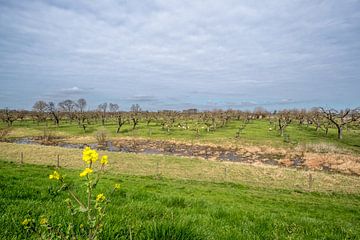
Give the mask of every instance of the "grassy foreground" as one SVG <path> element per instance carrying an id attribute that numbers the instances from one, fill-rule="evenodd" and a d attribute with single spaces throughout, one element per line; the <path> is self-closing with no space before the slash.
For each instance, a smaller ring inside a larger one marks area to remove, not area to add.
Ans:
<path id="1" fill-rule="evenodd" d="M 307 192 L 296 190 L 288 190 L 253 186 L 231 183 L 212 183 L 203 181 L 160 179 L 149 176 L 130 176 L 110 174 L 102 182 L 98 190 L 102 191 L 116 182 L 122 181 L 123 189 L 113 198 L 107 213 L 103 235 L 103 239 L 360 239 L 360 194 Z M 0 234 L 0 239 L 30 239 L 22 230 L 20 223 L 30 210 L 34 216 L 49 215 L 49 221 L 56 224 L 70 219 L 70 214 L 65 211 L 66 207 L 64 201 L 66 193 L 58 195 L 49 195 L 48 190 L 53 183 L 48 180 L 48 174 L 52 171 L 52 167 L 25 164 L 21 166 L 14 163 L 0 161 L 0 223 L 2 227 Z M 77 181 L 82 181 L 78 178 L 79 170 L 60 169 L 67 177 Z M 77 219 L 77 225 L 81 224 L 81 219 Z"/>

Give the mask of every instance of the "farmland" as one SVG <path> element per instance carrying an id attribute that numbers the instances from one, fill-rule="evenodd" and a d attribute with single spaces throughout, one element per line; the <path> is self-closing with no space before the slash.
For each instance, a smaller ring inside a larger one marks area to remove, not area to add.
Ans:
<path id="1" fill-rule="evenodd" d="M 85 145 L 99 150 L 99 154 L 108 156 L 110 164 L 106 166 L 106 174 L 97 188 L 97 193 L 106 192 L 107 187 L 120 181 L 122 187 L 120 192 L 114 195 L 107 210 L 102 231 L 99 237 L 105 239 L 312 239 L 355 239 L 359 237 L 360 178 L 359 149 L 360 142 L 359 129 L 356 121 L 349 123 L 344 129 L 340 140 L 335 126 L 327 126 L 326 118 L 321 117 L 322 126 L 316 128 L 314 121 L 310 121 L 311 112 L 299 119 L 296 112 L 288 111 L 289 117 L 293 120 L 280 127 L 282 115 L 265 113 L 265 117 L 256 117 L 255 113 L 233 112 L 187 114 L 171 113 L 137 113 L 136 127 L 132 123 L 133 113 L 121 113 L 124 123 L 119 131 L 118 113 L 107 113 L 105 119 L 99 115 L 87 115 L 87 120 L 81 121 L 64 116 L 56 125 L 50 115 L 44 115 L 39 122 L 29 114 L 22 119 L 1 123 L 2 139 L 0 146 L 2 224 L 6 226 L 0 238 L 8 239 L 15 235 L 17 239 L 38 237 L 22 226 L 23 219 L 38 219 L 45 214 L 53 226 L 59 226 L 57 232 L 65 231 L 67 224 L 71 221 L 73 234 L 85 238 L 84 229 L 78 227 L 87 219 L 81 216 L 72 220 L 70 212 L 63 213 L 65 193 L 49 194 L 56 185 L 47 178 L 52 171 L 59 171 L 72 181 L 73 191 L 82 191 L 81 180 L 76 177 L 84 166 L 81 156 Z M 211 114 L 213 120 L 209 122 L 206 114 Z"/>
<path id="2" fill-rule="evenodd" d="M 57 240 L 98 240 L 117 239 L 140 240 L 249 240 L 360 239 L 360 104 L 359 100 L 360 78 L 360 14 L 359 1 L 124 1 L 113 0 L 99 1 L 21 0 L 0 2 L 0 240 L 46 239 Z"/>

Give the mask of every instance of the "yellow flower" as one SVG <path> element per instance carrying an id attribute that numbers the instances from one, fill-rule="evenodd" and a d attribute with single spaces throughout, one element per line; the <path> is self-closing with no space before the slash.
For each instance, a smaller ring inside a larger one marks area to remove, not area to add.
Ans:
<path id="1" fill-rule="evenodd" d="M 99 193 L 96 197 L 96 201 L 99 202 L 103 202 L 106 198 L 104 194 L 102 192 L 100 195 Z"/>
<path id="2" fill-rule="evenodd" d="M 93 172 L 94 171 L 90 168 L 86 168 L 83 172 L 80 173 L 80 177 L 84 177 Z"/>
<path id="3" fill-rule="evenodd" d="M 47 218 L 43 217 L 40 219 L 40 224 L 42 225 L 46 225 L 48 222 Z"/>
<path id="4" fill-rule="evenodd" d="M 26 226 L 30 223 L 30 219 L 24 219 L 22 223 L 21 224 Z"/>
<path id="5" fill-rule="evenodd" d="M 90 163 L 91 159 L 91 151 L 92 151 L 90 147 L 86 147 L 83 151 L 83 159 L 82 157 L 83 161 L 85 161 L 86 163 Z"/>
<path id="6" fill-rule="evenodd" d="M 82 156 L 83 161 L 84 161 L 88 164 L 90 164 L 90 162 L 96 162 L 98 159 L 98 152 L 97 154 L 96 150 L 92 150 L 90 147 L 86 147 L 83 151 L 83 158 Z"/>
<path id="7" fill-rule="evenodd" d="M 91 159 L 92 162 L 96 162 L 98 159 L 98 153 L 94 150 L 92 150 Z"/>
<path id="8" fill-rule="evenodd" d="M 101 160 L 101 164 L 105 165 L 108 164 L 108 157 L 109 156 L 106 155 L 102 156 Z"/>
<path id="9" fill-rule="evenodd" d="M 119 185 L 121 184 L 115 184 L 114 186 L 114 190 L 119 190 L 121 186 Z"/>
<path id="10" fill-rule="evenodd" d="M 56 171 L 54 171 L 52 175 L 51 173 L 49 176 L 49 179 L 59 180 L 61 178 L 60 174 Z"/>

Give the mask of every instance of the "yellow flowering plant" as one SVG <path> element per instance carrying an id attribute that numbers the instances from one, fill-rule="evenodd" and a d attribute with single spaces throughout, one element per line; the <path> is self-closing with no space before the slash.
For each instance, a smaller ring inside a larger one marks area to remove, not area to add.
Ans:
<path id="1" fill-rule="evenodd" d="M 27 232 L 34 232 L 39 235 L 52 238 L 69 239 L 80 239 L 84 238 L 91 239 L 97 239 L 103 228 L 106 206 L 110 202 L 110 198 L 114 192 L 120 190 L 120 184 L 115 184 L 111 192 L 107 195 L 103 193 L 94 194 L 95 189 L 101 177 L 105 171 L 105 166 L 109 163 L 108 156 L 105 155 L 101 156 L 99 170 L 95 171 L 94 167 L 99 157 L 98 152 L 87 146 L 82 153 L 82 159 L 86 165 L 85 169 L 79 173 L 79 177 L 85 180 L 86 190 L 86 194 L 80 195 L 76 194 L 72 189 L 71 185 L 65 182 L 65 177 L 56 171 L 49 175 L 49 179 L 58 182 L 60 187 L 56 192 L 65 191 L 69 192 L 69 197 L 65 201 L 72 216 L 78 216 L 86 219 L 86 222 L 82 222 L 78 227 L 74 223 L 70 223 L 65 227 L 55 227 L 51 226 L 49 219 L 42 215 L 38 221 L 37 221 L 29 216 L 23 220 L 22 225 Z M 47 231 L 48 235 L 39 232 L 40 228 Z M 79 231 L 74 231 L 76 227 Z M 60 229 L 66 229 L 65 232 Z M 80 231 L 81 236 L 78 235 Z M 37 223 L 39 227 L 36 226 Z"/>

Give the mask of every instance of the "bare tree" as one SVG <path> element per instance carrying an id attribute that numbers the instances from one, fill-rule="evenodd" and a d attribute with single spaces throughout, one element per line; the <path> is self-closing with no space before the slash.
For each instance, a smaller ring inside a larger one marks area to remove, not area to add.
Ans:
<path id="1" fill-rule="evenodd" d="M 139 123 L 140 119 L 140 115 L 141 109 L 139 105 L 140 104 L 133 104 L 130 109 L 131 111 L 131 118 L 130 116 L 132 123 L 133 121 L 133 125 L 132 129 L 134 130 L 137 124 Z"/>
<path id="2" fill-rule="evenodd" d="M 12 126 L 13 122 L 18 118 L 18 114 L 17 111 L 13 110 L 10 110 L 7 108 L 3 110 L 0 110 L 0 118 L 5 122 L 6 122 L 8 127 Z"/>
<path id="3" fill-rule="evenodd" d="M 282 136 L 284 136 L 284 132 L 286 128 L 291 122 L 291 116 L 290 111 L 286 110 L 285 110 L 278 112 L 278 124 L 281 137 Z"/>
<path id="4" fill-rule="evenodd" d="M 329 109 L 325 110 L 325 109 L 321 107 L 320 109 L 324 115 L 337 129 L 338 140 L 343 138 L 343 127 L 350 123 L 356 121 L 360 118 L 360 108 L 352 109 L 354 110 L 348 109 L 338 111 L 334 109 Z"/>
<path id="5" fill-rule="evenodd" d="M 116 133 L 119 133 L 121 129 L 121 128 L 128 120 L 124 113 L 119 111 L 120 108 L 118 104 L 110 103 L 109 104 L 109 110 L 113 116 L 115 116 L 117 120 L 118 126 Z"/>
<path id="6" fill-rule="evenodd" d="M 85 108 L 87 104 L 86 100 L 83 98 L 81 98 L 77 100 L 76 105 L 79 110 L 81 113 L 84 112 Z"/>
<path id="7" fill-rule="evenodd" d="M 235 136 L 236 139 L 239 139 L 241 134 L 243 133 L 243 131 L 246 127 L 248 123 L 245 121 L 244 122 L 240 124 Z"/>
<path id="8" fill-rule="evenodd" d="M 58 107 L 59 105 L 61 111 L 65 112 L 67 114 L 70 121 L 70 123 L 71 123 L 74 117 L 74 112 L 76 105 L 77 104 L 73 101 L 69 99 L 63 101 L 59 103 L 58 102 Z"/>
<path id="9" fill-rule="evenodd" d="M 124 114 L 120 112 L 118 112 L 117 117 L 118 124 L 117 133 L 119 133 L 121 128 L 125 123 L 129 121 L 127 117 L 126 119 L 126 115 L 125 117 Z"/>
<path id="10" fill-rule="evenodd" d="M 141 112 L 141 108 L 140 108 L 139 104 L 133 104 L 130 109 L 131 112 L 137 113 Z"/>
<path id="11" fill-rule="evenodd" d="M 120 108 L 118 104 L 109 103 L 109 111 L 115 113 L 120 109 L 118 108 Z"/>
<path id="12" fill-rule="evenodd" d="M 101 118 L 102 124 L 104 127 L 106 118 L 106 113 L 108 105 L 107 103 L 103 103 L 103 104 L 98 105 L 98 109 L 101 115 L 100 114 Z"/>
<path id="13" fill-rule="evenodd" d="M 49 102 L 47 105 L 47 110 L 50 114 L 53 119 L 53 120 L 57 127 L 58 126 L 59 126 L 60 119 L 59 115 L 59 111 L 58 110 L 53 102 Z"/>
<path id="14" fill-rule="evenodd" d="M 312 108 L 308 115 L 309 118 L 311 122 L 315 124 L 315 130 L 318 131 L 323 123 L 323 115 L 319 108 Z"/>
<path id="15" fill-rule="evenodd" d="M 33 106 L 33 110 L 35 113 L 35 115 L 34 115 L 37 121 L 37 125 L 38 124 L 42 121 L 44 121 L 46 120 L 46 116 L 45 112 L 46 112 L 48 106 L 46 102 L 41 100 L 40 100 L 36 102 L 35 103 Z"/>

